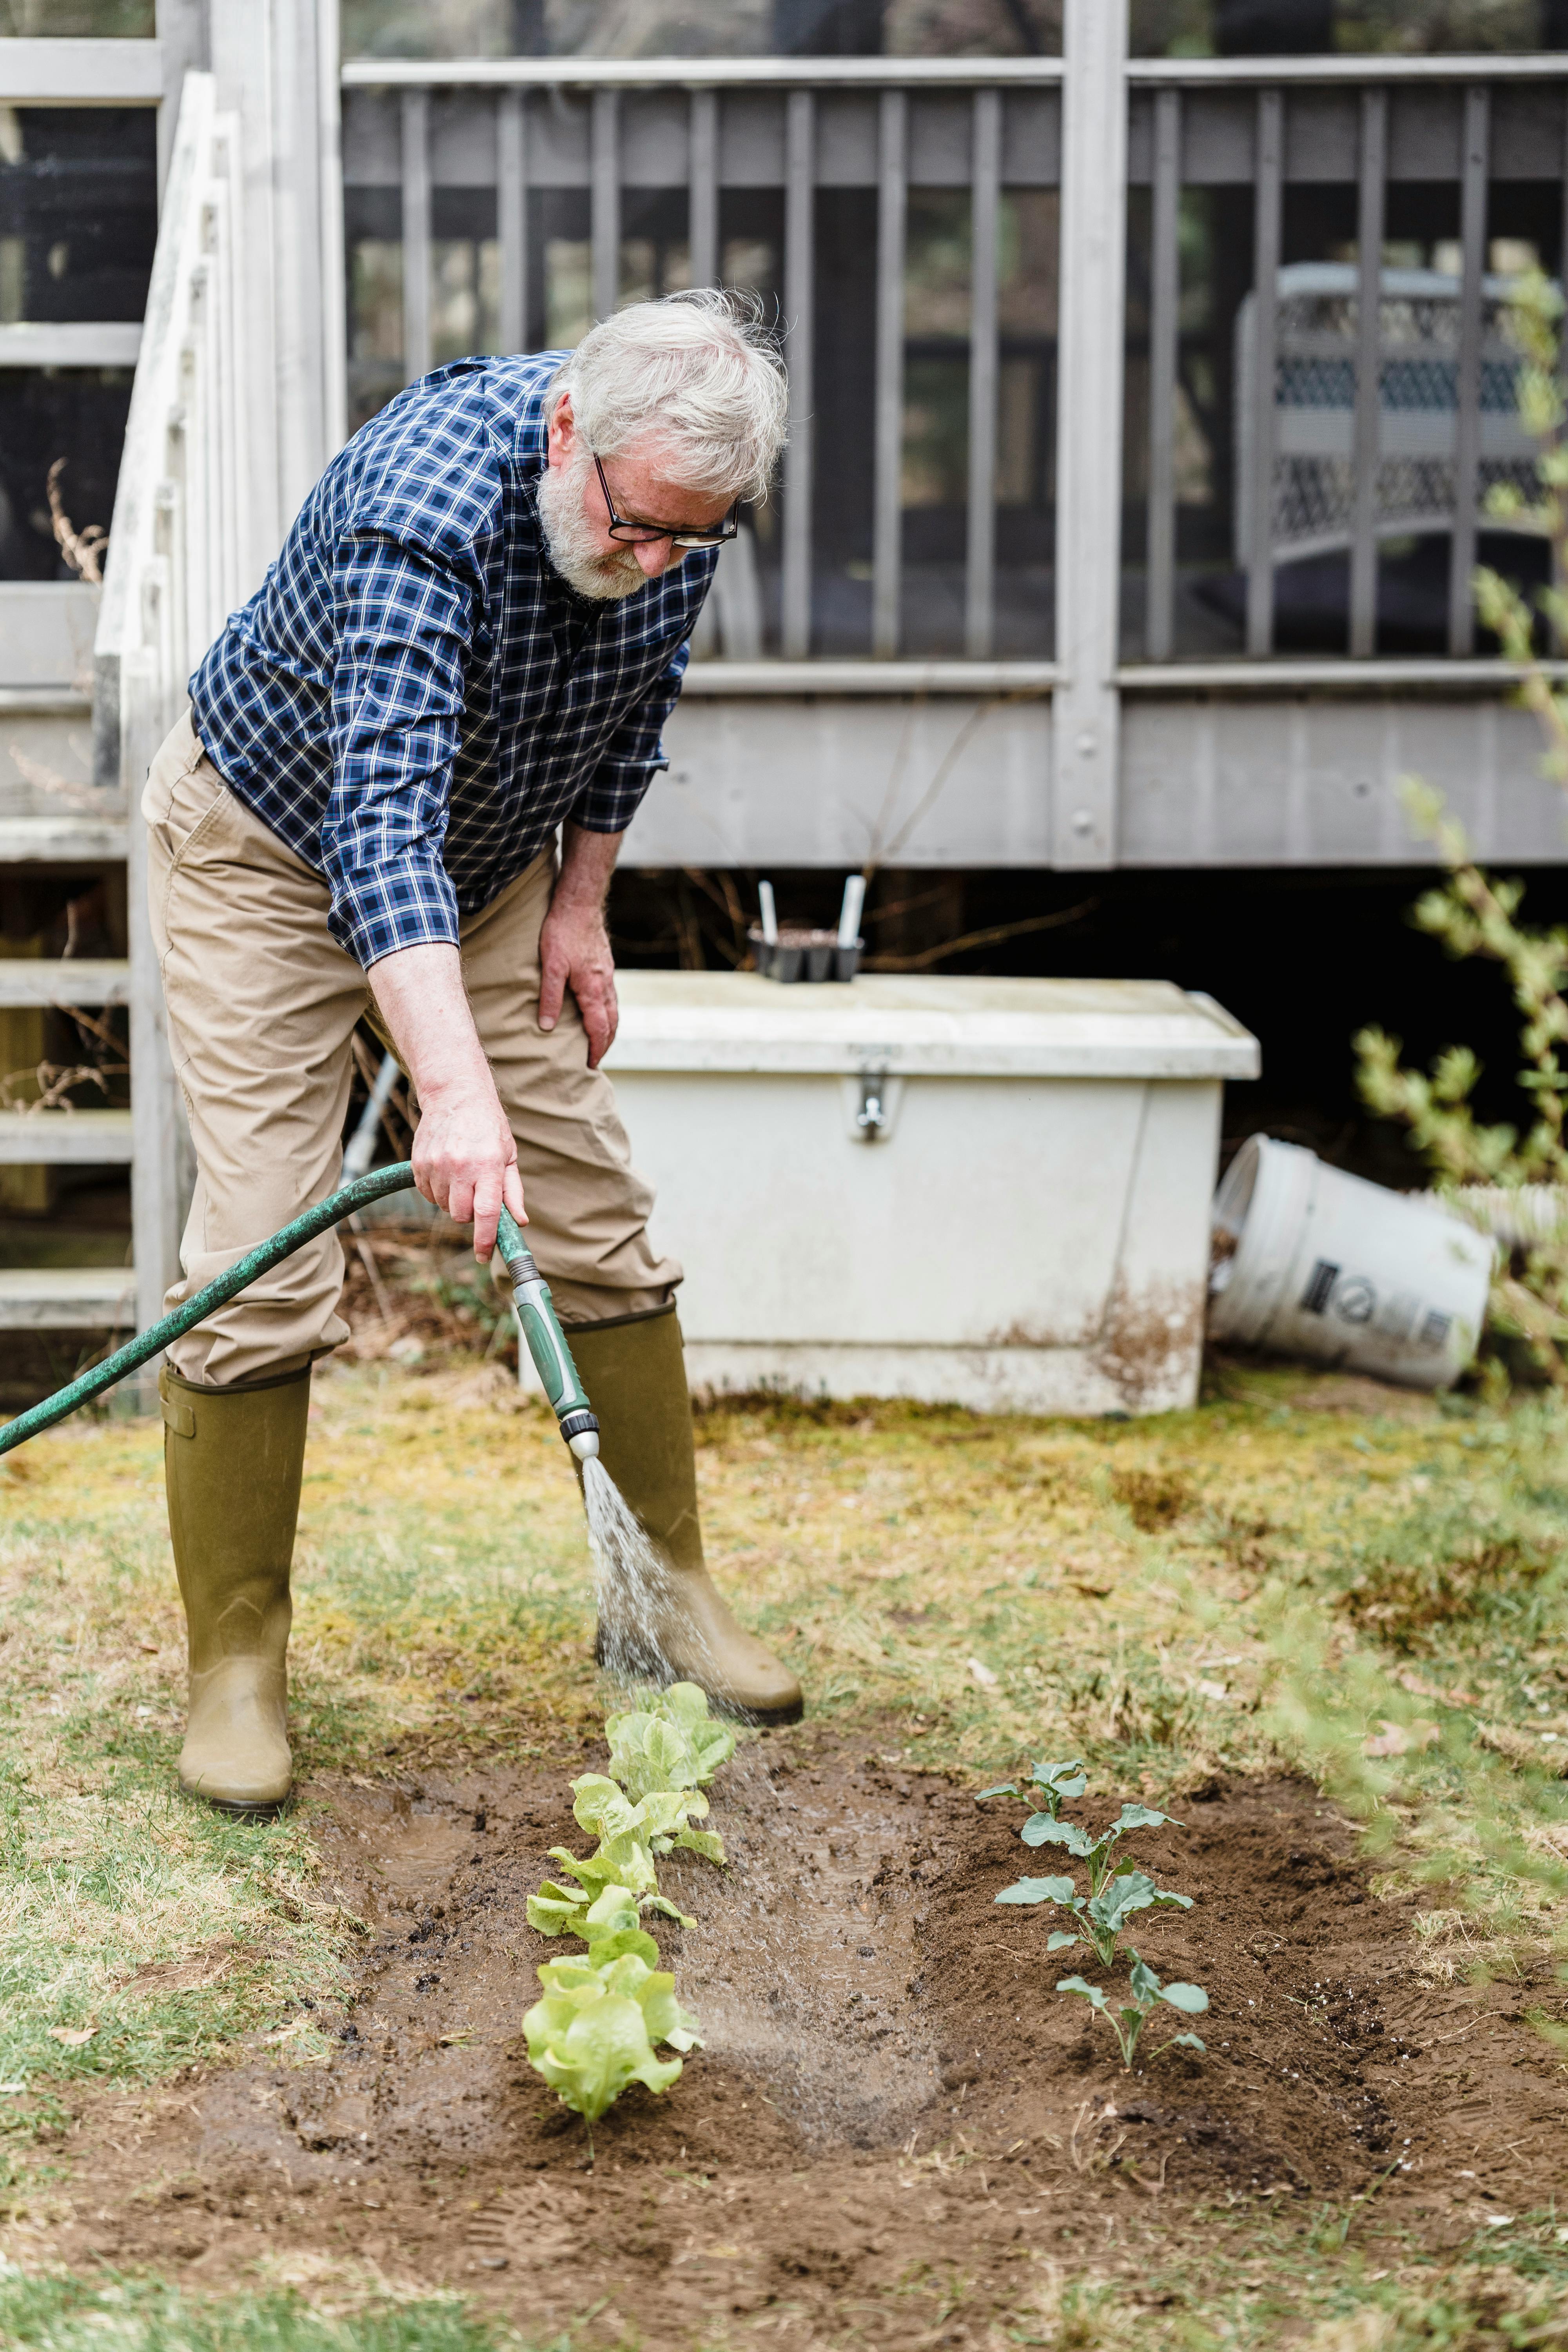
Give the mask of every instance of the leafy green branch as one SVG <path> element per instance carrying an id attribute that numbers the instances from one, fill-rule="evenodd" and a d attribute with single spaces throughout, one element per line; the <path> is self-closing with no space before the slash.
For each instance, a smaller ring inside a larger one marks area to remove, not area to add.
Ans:
<path id="1" fill-rule="evenodd" d="M 1425 1074 L 1403 1066 L 1401 1042 L 1371 1025 L 1355 1037 L 1360 1092 L 1374 1113 L 1404 1123 L 1445 1194 L 1475 1183 L 1521 1195 L 1492 1286 L 1493 1324 L 1522 1340 L 1542 1372 L 1558 1387 L 1568 1387 L 1568 1179 L 1563 1050 L 1568 1040 L 1568 930 L 1531 929 L 1519 919 L 1524 885 L 1490 877 L 1476 863 L 1464 830 L 1428 785 L 1407 778 L 1400 793 L 1415 830 L 1433 842 L 1447 876 L 1414 908 L 1414 921 L 1457 960 L 1481 959 L 1500 966 L 1521 1017 L 1519 1087 L 1530 1099 L 1529 1124 L 1483 1123 L 1472 1099 L 1483 1071 L 1471 1048 L 1451 1045 Z M 1534 500 L 1515 483 L 1498 484 L 1486 501 L 1490 518 L 1544 538 L 1552 553 L 1552 581 L 1532 602 L 1492 568 L 1477 571 L 1474 586 L 1480 616 L 1520 674 L 1520 699 L 1537 715 L 1545 740 L 1544 771 L 1568 790 L 1568 685 L 1549 672 L 1536 652 L 1537 621 L 1543 618 L 1558 648 L 1568 643 L 1568 409 L 1561 376 L 1563 299 L 1545 277 L 1533 273 L 1521 280 L 1509 309 L 1509 331 L 1521 358 L 1516 390 L 1520 415 L 1536 447 Z"/>

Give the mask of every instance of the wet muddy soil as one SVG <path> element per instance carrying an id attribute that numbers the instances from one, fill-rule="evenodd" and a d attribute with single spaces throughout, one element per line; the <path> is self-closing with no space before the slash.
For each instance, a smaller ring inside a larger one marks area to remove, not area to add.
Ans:
<path id="1" fill-rule="evenodd" d="M 78 2095 L 55 2221 L 11 2250 L 29 2263 L 149 2264 L 213 2287 L 266 2276 L 310 2283 L 348 2266 L 401 2285 L 458 2286 L 541 2332 L 595 2307 L 595 2341 L 631 2333 L 652 2352 L 788 2322 L 792 2344 L 974 2342 L 1036 2295 L 1041 2258 L 1069 2262 L 1178 2232 L 1193 2204 L 1270 2200 L 1301 2219 L 1377 2189 L 1377 2213 L 1440 2243 L 1568 2189 L 1568 2080 L 1526 2012 L 1563 2005 L 1560 1985 L 1443 1980 L 1423 1970 L 1410 1906 L 1376 1900 L 1333 1809 L 1300 1782 L 1212 1784 L 1183 1803 L 1184 1825 L 1141 1837 L 1137 1855 L 1195 1907 L 1152 1916 L 1137 1946 L 1160 1973 L 1206 1986 L 1205 2054 L 1172 2051 L 1124 2074 L 1105 2028 L 1051 1988 L 1064 1971 L 1102 1974 L 1084 1953 L 1046 1953 L 1056 1914 L 995 1906 L 995 1891 L 1038 1861 L 1016 1842 L 1022 1813 L 805 1728 L 760 1739 L 720 1778 L 713 1811 L 734 1863 L 727 1874 L 688 1857 L 668 1883 L 700 1926 L 658 1930 L 707 2040 L 665 2097 L 633 2089 L 588 2138 L 527 2068 L 518 2026 L 548 1948 L 523 1916 L 555 1843 L 586 1848 L 570 1819 L 569 1773 L 598 1767 L 594 1750 L 548 1770 L 314 1788 L 327 1891 L 366 1923 L 354 1990 L 300 2011 L 328 2036 L 326 2061 L 301 2065 L 286 2034 L 153 2095 Z"/>

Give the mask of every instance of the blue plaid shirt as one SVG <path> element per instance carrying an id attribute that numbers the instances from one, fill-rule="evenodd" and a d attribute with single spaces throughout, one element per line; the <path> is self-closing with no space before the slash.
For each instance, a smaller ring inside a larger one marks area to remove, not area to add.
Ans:
<path id="1" fill-rule="evenodd" d="M 310 496 L 259 591 L 229 621 L 190 682 L 195 733 L 229 788 L 330 886 L 331 934 L 364 966 L 411 944 L 457 941 L 458 917 L 479 911 L 535 857 L 564 818 L 597 833 L 624 831 L 663 759 L 661 728 L 678 698 L 693 629 L 717 557 L 694 550 L 661 578 L 618 601 L 592 602 L 574 593 L 548 562 L 533 489 L 546 462 L 545 393 L 565 353 L 528 357 L 464 360 L 411 385 L 353 436 Z"/>

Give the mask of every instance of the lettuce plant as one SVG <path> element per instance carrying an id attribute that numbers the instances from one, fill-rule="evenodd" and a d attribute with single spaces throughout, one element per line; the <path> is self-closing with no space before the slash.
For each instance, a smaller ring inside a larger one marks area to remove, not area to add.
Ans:
<path id="1" fill-rule="evenodd" d="M 1183 2014 L 1194 2015 L 1206 2011 L 1209 2006 L 1207 1992 L 1197 1985 L 1178 1981 L 1163 1986 L 1154 1972 L 1134 1953 L 1131 1953 L 1130 2001 L 1113 2008 L 1102 1990 L 1078 1975 L 1058 1980 L 1056 1990 L 1087 1998 L 1095 2014 L 1106 2017 L 1116 2035 L 1125 2070 L 1131 2068 L 1141 2033 L 1157 2004 L 1163 2001 Z M 1203 2052 L 1206 2046 L 1195 2033 L 1181 2032 L 1150 2054 L 1156 2057 L 1171 2047 L 1188 2047 Z"/>
<path id="2" fill-rule="evenodd" d="M 581 1860 L 563 1846 L 550 1849 L 551 1854 L 578 1884 L 575 1888 L 547 1881 L 527 1905 L 528 1924 L 545 1935 L 578 1934 L 586 1938 L 591 1907 L 608 1889 L 621 1888 L 646 1908 L 659 1911 L 689 1927 L 697 1923 L 658 1892 L 656 1857 L 679 1846 L 717 1863 L 724 1862 L 722 1843 L 716 1833 L 691 1829 L 690 1815 L 706 1815 L 709 1801 L 699 1790 L 651 1791 L 636 1806 L 608 1777 L 593 1773 L 573 1781 L 574 1816 L 582 1828 L 597 1833 L 599 1843 L 594 1853 Z"/>
<path id="3" fill-rule="evenodd" d="M 1036 1812 L 1024 1825 L 1019 1834 L 1025 1843 L 1036 1847 L 1049 1843 L 1063 1846 L 1073 1857 L 1088 1862 L 1090 1896 L 1099 1896 L 1109 1876 L 1115 1845 L 1130 1830 L 1183 1824 L 1160 1811 L 1139 1804 L 1123 1804 L 1119 1819 L 1095 1839 L 1077 1825 L 1065 1822 L 1044 1812 Z"/>
<path id="4" fill-rule="evenodd" d="M 1062 1802 L 1083 1795 L 1088 1784 L 1082 1762 L 1079 1759 L 1050 1763 L 1035 1762 L 1027 1787 L 1032 1789 L 1041 1811 L 1033 1818 L 1058 1819 Z M 1024 1797 L 1028 1791 L 1011 1781 L 995 1785 L 978 1793 L 981 1801 L 1004 1794 Z"/>
<path id="5" fill-rule="evenodd" d="M 584 1927 L 590 1962 L 598 1966 L 633 1950 L 652 1969 L 659 1966 L 659 1955 L 653 1938 L 640 1926 L 638 1899 L 623 1887 L 610 1885 L 587 1911 Z"/>
<path id="6" fill-rule="evenodd" d="M 606 1842 L 592 1855 L 580 1860 L 564 1848 L 552 1848 L 551 1853 L 579 1883 L 576 1887 L 547 1880 L 527 1904 L 528 1924 L 548 1936 L 576 1934 L 588 1940 L 587 1918 L 595 1904 L 607 1894 L 618 1891 L 631 1895 L 642 1911 L 657 1911 L 689 1927 L 697 1922 L 658 1891 L 654 1863 L 645 1845 L 631 1835 Z"/>
<path id="7" fill-rule="evenodd" d="M 654 2055 L 657 2043 L 685 2053 L 700 2042 L 698 2021 L 675 2000 L 673 1974 L 654 1969 L 635 1951 L 599 1963 L 590 1957 L 547 1962 L 537 1970 L 543 1996 L 523 2017 L 530 2062 L 563 2101 L 592 2125 L 634 2080 L 642 2082 L 653 2094 L 666 2091 L 682 2073 L 679 2056 L 661 2062 Z"/>
<path id="8" fill-rule="evenodd" d="M 607 1718 L 605 1731 L 610 1750 L 609 1771 L 635 1804 L 651 1792 L 704 1787 L 734 1752 L 738 1736 L 732 1727 L 711 1719 L 705 1693 L 695 1684 L 679 1683 L 649 1698 L 643 1707 Z"/>
<path id="9" fill-rule="evenodd" d="M 1082 1937 L 1090 1944 L 1102 1966 L 1114 1965 L 1119 1932 L 1132 1915 L 1159 1904 L 1191 1909 L 1192 1898 L 1160 1887 L 1144 1873 L 1131 1869 L 1121 1872 L 1086 1899 L 1079 1894 L 1071 1877 L 1023 1878 L 994 1897 L 997 1904 L 1029 1906 L 1050 1902 L 1070 1911 L 1080 1923 L 1077 1933 L 1055 1930 L 1047 1939 L 1047 1951 L 1069 1948 Z"/>
<path id="10" fill-rule="evenodd" d="M 692 1830 L 689 1822 L 708 1815 L 709 1801 L 698 1789 L 651 1790 L 635 1804 L 608 1776 L 589 1773 L 574 1781 L 574 1814 L 580 1826 L 597 1834 L 605 1843 L 631 1834 L 647 1843 L 651 1855 L 662 1855 L 679 1846 L 721 1864 L 725 1859 L 722 1842 L 715 1832 Z"/>
<path id="11" fill-rule="evenodd" d="M 527 1915 L 530 1926 L 546 1937 L 576 1934 L 588 1945 L 589 1957 L 600 1961 L 634 1950 L 651 1966 L 658 1962 L 658 1946 L 639 1925 L 641 1912 L 657 1908 L 685 1925 L 694 1924 L 657 1894 L 637 1893 L 616 1882 L 608 1882 L 590 1903 L 585 1889 L 563 1887 L 547 1881 L 537 1895 L 528 1899 Z"/>

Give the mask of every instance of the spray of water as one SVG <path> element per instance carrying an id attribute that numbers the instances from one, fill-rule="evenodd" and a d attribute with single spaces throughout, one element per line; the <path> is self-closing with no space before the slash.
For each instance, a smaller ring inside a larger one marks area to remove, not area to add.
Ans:
<path id="1" fill-rule="evenodd" d="M 900 2139 L 936 2093 L 935 2056 L 907 1986 L 917 1963 L 909 1909 L 871 1925 L 869 1890 L 889 1856 L 908 1836 L 908 1826 L 837 1788 L 825 1804 L 797 1790 L 782 1835 L 779 1800 L 763 1747 L 745 1743 L 710 1791 L 731 1864 L 723 1873 L 679 1851 L 660 1861 L 661 1884 L 700 1920 L 679 1942 L 681 1985 L 698 2003 L 707 2048 L 762 2074 L 809 2139 L 873 2147 Z M 583 1491 L 595 1573 L 601 1667 L 626 1703 L 637 1690 L 686 1677 L 712 1689 L 710 1648 L 681 1596 L 681 1580 L 640 1524 L 599 1460 L 582 1464 Z"/>
<path id="2" fill-rule="evenodd" d="M 710 1789 L 712 1826 L 724 1839 L 730 1866 L 720 1874 L 694 1856 L 675 1853 L 660 1863 L 660 1885 L 699 1923 L 680 1937 L 679 1966 L 682 1992 L 701 2016 L 705 2051 L 763 2078 L 773 2103 L 818 2146 L 886 2147 L 904 2140 L 937 2093 L 936 2054 L 913 1983 L 920 1966 L 913 1895 L 904 1867 L 930 1852 L 922 1805 L 856 1787 L 852 1774 L 829 1771 L 819 1788 L 814 1776 L 785 1770 L 782 1787 L 774 1779 L 775 1752 L 762 1741 L 743 1745 Z"/>
<path id="3" fill-rule="evenodd" d="M 582 1465 L 582 1486 L 595 1570 L 599 1621 L 598 1662 L 611 1681 L 627 1689 L 648 1685 L 662 1686 L 678 1678 L 692 1679 L 711 1688 L 711 1656 L 706 1637 L 681 1596 L 679 1578 L 629 1507 L 600 1460 L 592 1457 Z"/>

